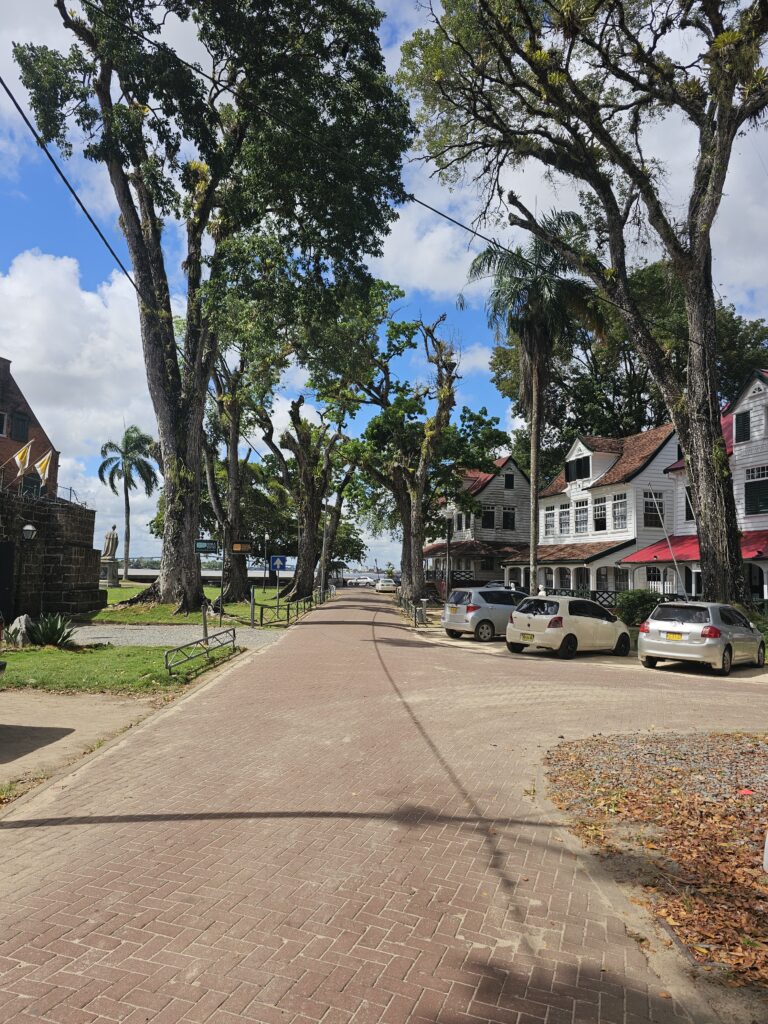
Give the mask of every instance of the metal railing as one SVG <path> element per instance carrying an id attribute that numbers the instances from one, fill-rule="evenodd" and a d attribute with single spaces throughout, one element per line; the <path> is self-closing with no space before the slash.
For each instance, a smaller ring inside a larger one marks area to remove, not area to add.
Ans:
<path id="1" fill-rule="evenodd" d="M 427 606 L 428 602 L 426 598 L 414 602 L 405 596 L 401 589 L 397 591 L 396 598 L 397 603 L 406 617 L 417 629 L 419 625 L 427 625 Z"/>
<path id="2" fill-rule="evenodd" d="M 203 656 L 208 657 L 211 651 L 231 645 L 234 654 L 236 643 L 236 632 L 234 626 L 203 637 L 197 640 L 165 651 L 164 658 L 165 669 L 171 674 L 173 669 Z"/>
<path id="3" fill-rule="evenodd" d="M 257 623 L 259 627 L 281 624 L 289 625 L 313 609 L 336 595 L 336 588 L 332 585 L 328 585 L 323 592 L 318 588 L 308 597 L 295 601 L 272 605 L 258 605 L 258 615 L 256 612 L 255 587 L 251 587 L 250 596 L 250 626 L 255 627 Z"/>

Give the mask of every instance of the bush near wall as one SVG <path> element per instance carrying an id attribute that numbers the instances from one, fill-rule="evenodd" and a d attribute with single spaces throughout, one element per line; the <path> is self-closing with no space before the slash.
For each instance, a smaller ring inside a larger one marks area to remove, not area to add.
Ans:
<path id="1" fill-rule="evenodd" d="M 659 595 L 647 590 L 628 590 L 618 594 L 616 598 L 616 612 L 621 620 L 630 626 L 637 626 L 646 620 L 661 599 Z"/>

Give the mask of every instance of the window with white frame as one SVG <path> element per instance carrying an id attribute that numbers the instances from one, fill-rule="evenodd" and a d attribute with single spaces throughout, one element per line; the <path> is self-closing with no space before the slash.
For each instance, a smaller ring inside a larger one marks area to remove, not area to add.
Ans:
<path id="1" fill-rule="evenodd" d="M 555 533 L 555 511 L 554 506 L 551 506 L 544 509 L 544 536 L 553 536 Z"/>
<path id="2" fill-rule="evenodd" d="M 747 411 L 736 414 L 734 418 L 734 442 L 739 443 L 749 441 L 751 436 L 750 410 Z"/>
<path id="3" fill-rule="evenodd" d="M 463 516 L 461 512 L 456 512 L 454 518 L 454 530 L 458 532 L 462 530 Z"/>
<path id="4" fill-rule="evenodd" d="M 0 412 L 0 436 L 6 436 L 6 412 Z"/>
<path id="5" fill-rule="evenodd" d="M 627 528 L 627 499 L 626 492 L 613 494 L 612 505 L 612 524 L 614 530 L 622 530 Z"/>
<path id="6" fill-rule="evenodd" d="M 691 486 L 685 486 L 685 521 L 687 522 L 694 521 L 695 518 L 691 501 Z"/>
<path id="7" fill-rule="evenodd" d="M 607 500 L 605 496 L 600 497 L 595 497 L 593 501 L 593 524 L 595 532 L 603 532 L 607 530 Z"/>
<path id="8" fill-rule="evenodd" d="M 470 530 L 472 525 L 472 513 L 468 512 L 464 512 L 464 530 Z"/>
<path id="9" fill-rule="evenodd" d="M 664 492 L 647 490 L 644 493 L 644 526 L 647 528 L 662 528 L 664 521 Z"/>
<path id="10" fill-rule="evenodd" d="M 745 509 L 745 516 L 768 514 L 768 466 L 749 467 L 746 471 L 746 482 L 744 487 Z"/>
<path id="11" fill-rule="evenodd" d="M 489 505 L 483 505 L 482 508 L 481 527 L 484 529 L 495 529 L 495 506 Z"/>
<path id="12" fill-rule="evenodd" d="M 565 535 L 570 533 L 571 508 L 570 503 L 559 506 L 559 533 Z"/>
<path id="13" fill-rule="evenodd" d="M 589 527 L 588 500 L 583 499 L 575 501 L 574 506 L 575 534 L 581 534 L 588 533 Z"/>
<path id="14" fill-rule="evenodd" d="M 502 527 L 504 530 L 515 531 L 515 521 L 516 511 L 514 507 L 508 506 L 504 506 L 502 510 Z"/>
<path id="15" fill-rule="evenodd" d="M 514 489 L 515 484 L 514 473 L 506 473 L 504 476 L 504 485 L 505 489 Z"/>

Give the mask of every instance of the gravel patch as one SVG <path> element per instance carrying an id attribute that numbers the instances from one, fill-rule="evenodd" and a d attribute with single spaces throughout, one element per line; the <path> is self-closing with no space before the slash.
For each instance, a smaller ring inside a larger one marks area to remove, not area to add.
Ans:
<path id="1" fill-rule="evenodd" d="M 135 625 L 96 623 L 77 627 L 74 637 L 75 644 L 84 645 L 103 643 L 119 646 L 155 646 L 167 649 L 202 639 L 202 631 L 200 625 Z M 236 639 L 238 646 L 253 649 L 265 647 L 274 642 L 282 635 L 280 630 L 236 626 Z M 218 625 L 209 624 L 209 635 L 218 631 Z"/>

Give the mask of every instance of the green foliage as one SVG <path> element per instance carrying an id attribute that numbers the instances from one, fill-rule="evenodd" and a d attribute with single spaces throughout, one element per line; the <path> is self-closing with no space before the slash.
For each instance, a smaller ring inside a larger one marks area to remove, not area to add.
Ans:
<path id="1" fill-rule="evenodd" d="M 647 590 L 628 590 L 618 594 L 616 600 L 616 611 L 619 618 L 629 626 L 637 626 L 646 620 L 653 610 L 659 603 L 661 599 L 659 595 Z"/>
<path id="2" fill-rule="evenodd" d="M 50 646 L 63 648 L 70 646 L 75 630 L 72 626 L 71 620 L 58 613 L 42 614 L 39 619 L 31 625 L 28 631 L 30 642 L 36 646 Z"/>

